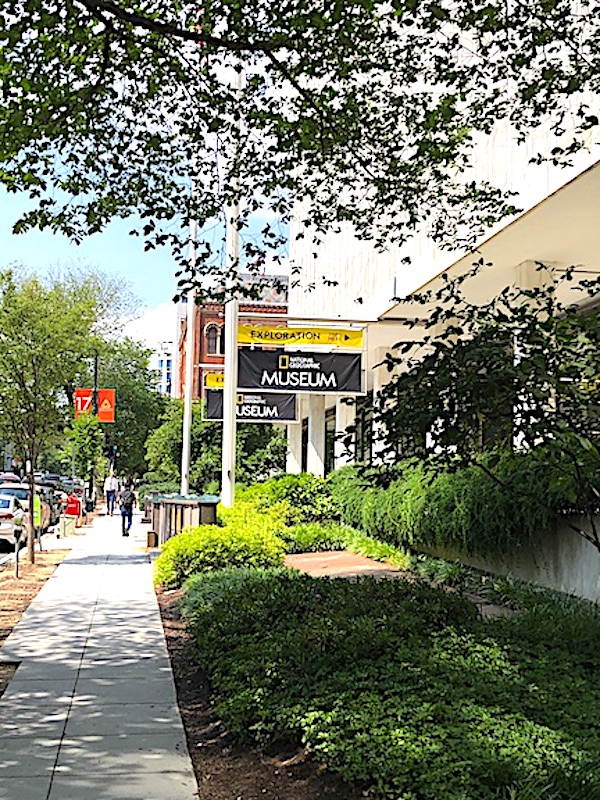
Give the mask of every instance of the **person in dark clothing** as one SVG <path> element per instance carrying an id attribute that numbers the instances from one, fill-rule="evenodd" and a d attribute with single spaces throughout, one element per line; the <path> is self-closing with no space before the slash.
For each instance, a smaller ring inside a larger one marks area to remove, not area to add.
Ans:
<path id="1" fill-rule="evenodd" d="M 119 495 L 119 504 L 121 513 L 122 525 L 122 536 L 128 536 L 132 525 L 132 521 L 133 509 L 136 504 L 136 498 L 134 493 L 128 484 L 124 486 Z"/>

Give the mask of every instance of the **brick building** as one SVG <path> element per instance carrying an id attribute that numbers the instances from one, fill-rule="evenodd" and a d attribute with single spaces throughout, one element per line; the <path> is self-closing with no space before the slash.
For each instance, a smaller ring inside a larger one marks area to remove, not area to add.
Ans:
<path id="1" fill-rule="evenodd" d="M 204 398 L 205 380 L 206 373 L 218 371 L 223 368 L 225 347 L 225 317 L 223 304 L 212 302 L 206 302 L 195 306 L 195 341 L 193 399 Z M 259 299 L 253 300 L 243 300 L 240 304 L 240 318 L 246 313 L 258 312 L 274 316 L 286 314 L 288 297 L 287 286 L 288 279 L 284 276 L 272 276 L 272 281 L 279 285 L 276 289 L 266 275 Z M 185 369 L 187 338 L 187 316 L 182 314 L 179 318 L 179 332 L 178 349 L 179 355 L 178 396 L 183 398 L 185 386 Z M 257 281 L 248 277 L 248 283 Z M 182 304 L 186 308 L 184 300 Z M 282 325 L 286 324 L 282 319 Z"/>

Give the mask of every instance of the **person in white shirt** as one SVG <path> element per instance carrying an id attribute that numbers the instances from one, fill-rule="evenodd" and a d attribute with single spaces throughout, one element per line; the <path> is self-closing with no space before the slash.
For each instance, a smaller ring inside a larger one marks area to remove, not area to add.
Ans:
<path id="1" fill-rule="evenodd" d="M 107 514 L 111 516 L 113 515 L 118 487 L 118 482 L 113 472 L 107 477 L 104 484 L 104 490 L 106 498 Z"/>

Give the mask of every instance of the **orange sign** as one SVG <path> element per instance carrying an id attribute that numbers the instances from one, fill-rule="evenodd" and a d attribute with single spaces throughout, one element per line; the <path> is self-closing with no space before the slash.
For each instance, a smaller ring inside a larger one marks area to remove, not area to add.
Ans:
<path id="1" fill-rule="evenodd" d="M 115 423 L 116 394 L 114 389 L 98 389 L 98 420 L 102 423 Z"/>
<path id="2" fill-rule="evenodd" d="M 93 389 L 89 388 L 76 388 L 74 401 L 75 411 L 75 417 L 76 419 L 86 414 L 91 414 L 93 410 Z"/>

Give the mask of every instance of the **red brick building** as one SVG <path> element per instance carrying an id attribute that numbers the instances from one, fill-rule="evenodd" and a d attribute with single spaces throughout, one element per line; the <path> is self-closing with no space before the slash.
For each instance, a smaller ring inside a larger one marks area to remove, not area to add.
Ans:
<path id="1" fill-rule="evenodd" d="M 223 366 L 225 349 L 224 305 L 216 302 L 207 302 L 195 306 L 195 339 L 193 399 L 201 399 L 204 395 L 205 373 L 217 371 Z M 240 319 L 244 313 L 257 312 L 275 316 L 287 313 L 287 276 L 272 276 L 278 285 L 278 289 L 267 283 L 268 275 L 259 298 L 255 300 L 244 299 L 240 304 Z M 187 315 L 181 315 L 178 345 L 179 357 L 178 396 L 183 398 L 185 385 L 185 369 L 187 338 Z M 282 319 L 282 325 L 286 324 Z"/>

